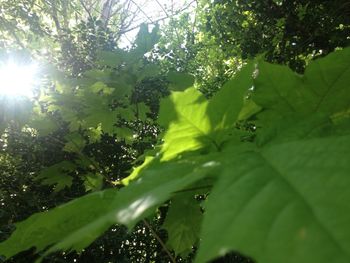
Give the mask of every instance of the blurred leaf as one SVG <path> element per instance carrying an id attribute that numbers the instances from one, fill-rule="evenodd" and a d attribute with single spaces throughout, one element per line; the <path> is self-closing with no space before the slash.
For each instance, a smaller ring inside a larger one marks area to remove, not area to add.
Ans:
<path id="1" fill-rule="evenodd" d="M 131 54 L 142 57 L 144 54 L 151 50 L 158 41 L 160 37 L 159 32 L 159 26 L 157 25 L 153 28 L 151 32 L 149 32 L 147 24 L 142 24 L 138 33 L 135 41 L 136 47 L 135 49 L 131 51 Z"/>
<path id="2" fill-rule="evenodd" d="M 66 187 L 70 187 L 72 183 L 73 178 L 70 176 L 66 174 L 73 171 L 76 169 L 76 165 L 70 162 L 66 161 L 61 162 L 46 168 L 42 170 L 38 176 L 37 175 L 36 180 L 42 180 L 42 184 L 47 185 L 55 185 L 54 188 L 56 192 L 63 190 Z"/>
<path id="3" fill-rule="evenodd" d="M 97 125 L 99 126 L 97 128 L 91 127 L 88 129 L 86 133 L 89 139 L 90 144 L 91 143 L 95 143 L 99 141 L 101 139 L 102 131 L 101 125 Z"/>
<path id="4" fill-rule="evenodd" d="M 87 191 L 96 191 L 101 190 L 101 189 L 103 185 L 103 177 L 101 174 L 97 173 L 87 173 L 89 174 L 85 175 L 84 184 L 86 192 Z"/>
<path id="5" fill-rule="evenodd" d="M 108 51 L 101 51 L 97 52 L 98 64 L 103 66 L 116 67 L 123 63 L 123 51 L 119 50 L 117 51 L 112 52 Z"/>
<path id="6" fill-rule="evenodd" d="M 97 82 L 90 87 L 90 88 L 93 93 L 97 93 L 102 92 L 104 94 L 109 95 L 113 93 L 114 89 L 109 87 L 104 83 L 100 81 L 98 82 Z"/>
<path id="7" fill-rule="evenodd" d="M 188 88 L 193 86 L 194 82 L 194 77 L 188 74 L 176 72 L 169 72 L 167 76 L 167 79 L 170 83 L 169 89 L 173 91 L 182 91 Z"/>
<path id="8" fill-rule="evenodd" d="M 158 65 L 152 64 L 148 64 L 144 67 L 143 67 L 139 75 L 138 76 L 138 80 L 140 81 L 146 78 L 155 77 L 159 75 L 160 75 L 161 69 Z"/>
<path id="9" fill-rule="evenodd" d="M 165 220 L 163 224 L 163 229 L 167 230 L 169 238 L 167 244 L 171 249 L 175 251 L 176 255 L 180 255 L 185 257 L 192 251 L 192 247 L 196 244 L 199 239 L 200 223 L 202 218 L 202 214 L 199 206 L 197 202 L 192 195 L 181 195 L 172 199 L 171 205 L 169 209 Z"/>
<path id="10" fill-rule="evenodd" d="M 67 140 L 67 142 L 64 147 L 64 151 L 69 152 L 81 152 L 85 146 L 86 145 L 86 141 L 85 140 L 80 133 L 76 132 L 74 132 L 65 136 L 65 140 Z"/>
<path id="11" fill-rule="evenodd" d="M 51 118 L 46 115 L 42 114 L 33 114 L 33 115 L 32 119 L 28 122 L 29 127 L 33 128 L 38 131 L 39 136 L 46 136 L 53 132 L 54 131 L 58 129 L 57 125 Z"/>
<path id="12" fill-rule="evenodd" d="M 239 114 L 238 119 L 239 120 L 246 120 L 258 113 L 262 108 L 256 104 L 253 100 L 249 99 L 245 100 L 243 107 Z"/>
<path id="13" fill-rule="evenodd" d="M 151 113 L 149 108 L 145 103 L 138 103 L 136 106 L 137 117 L 142 120 L 146 120 L 147 118 L 147 114 Z"/>

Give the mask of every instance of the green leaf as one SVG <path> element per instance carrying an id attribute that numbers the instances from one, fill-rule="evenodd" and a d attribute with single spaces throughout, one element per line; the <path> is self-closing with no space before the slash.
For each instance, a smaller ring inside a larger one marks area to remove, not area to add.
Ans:
<path id="1" fill-rule="evenodd" d="M 102 133 L 102 130 L 101 125 L 97 125 L 99 126 L 97 128 L 91 127 L 84 133 L 88 136 L 90 144 L 91 143 L 95 143 L 99 141 L 100 141 Z"/>
<path id="2" fill-rule="evenodd" d="M 167 76 L 167 80 L 170 82 L 169 89 L 173 91 L 182 91 L 188 88 L 193 86 L 194 82 L 194 77 L 188 74 L 176 72 L 169 72 Z"/>
<path id="3" fill-rule="evenodd" d="M 97 93 L 102 92 L 104 94 L 109 95 L 113 93 L 114 89 L 109 87 L 104 83 L 100 81 L 99 81 L 95 83 L 90 87 L 90 89 L 93 93 Z"/>
<path id="4" fill-rule="evenodd" d="M 350 193 L 348 189 L 350 185 L 350 163 L 346 157 L 350 155 L 350 136 L 342 136 L 302 140 L 271 145 L 253 151 L 230 153 L 231 163 L 222 175 L 210 196 L 208 201 L 201 235 L 202 241 L 196 262 L 205 262 L 233 250 L 250 256 L 262 263 L 325 263 L 329 262 L 342 263 L 348 262 L 350 255 L 350 231 L 348 224 L 350 217 Z M 212 237 L 220 236 L 219 240 Z"/>
<path id="5" fill-rule="evenodd" d="M 86 141 L 85 140 L 80 133 L 76 132 L 74 132 L 65 136 L 65 139 L 67 142 L 64 147 L 63 150 L 67 152 L 81 152 L 85 146 L 86 145 Z"/>
<path id="6" fill-rule="evenodd" d="M 80 112 L 82 108 L 81 101 L 79 97 L 74 95 L 70 93 L 66 94 L 62 94 L 56 93 L 51 96 L 52 97 L 45 98 L 44 103 L 46 100 L 49 105 L 48 107 L 48 111 L 50 114 L 54 114 L 57 110 L 59 112 L 62 117 L 64 121 L 68 122 L 69 124 L 70 131 L 76 131 L 78 130 L 80 125 L 79 122 L 79 118 Z"/>
<path id="7" fill-rule="evenodd" d="M 349 90 L 350 72 L 350 47 L 341 51 L 335 52 L 324 58 L 312 61 L 305 71 L 305 75 L 301 76 L 294 73 L 289 68 L 277 65 L 273 65 L 263 62 L 259 64 L 259 75 L 255 82 L 255 89 L 253 93 L 253 100 L 264 109 L 256 115 L 259 120 L 258 125 L 265 128 L 259 138 L 262 141 L 266 141 L 266 137 L 271 137 L 277 133 L 275 125 L 282 125 L 279 123 L 294 122 L 299 119 L 303 119 L 307 116 L 318 116 L 328 118 L 334 114 L 349 109 L 350 94 Z"/>
<path id="8" fill-rule="evenodd" d="M 116 67 L 123 63 L 123 59 L 125 55 L 123 51 L 122 50 L 118 50 L 113 52 L 107 51 L 98 51 L 97 54 L 97 62 L 99 65 L 112 67 Z"/>
<path id="9" fill-rule="evenodd" d="M 163 160 L 174 157 L 177 154 L 187 151 L 196 150 L 200 148 L 213 148 L 218 150 L 223 142 L 234 134 L 233 129 L 234 125 L 238 118 L 244 104 L 244 96 L 252 86 L 252 76 L 254 67 L 254 63 L 249 63 L 237 76 L 236 78 L 230 81 L 209 101 L 201 94 L 193 88 L 188 89 L 183 92 L 173 92 L 171 96 L 161 102 L 161 108 L 159 118 L 159 123 L 167 128 L 166 132 L 163 138 L 164 142 L 163 147 Z"/>
<path id="10" fill-rule="evenodd" d="M 153 213 L 156 207 L 166 201 L 177 191 L 191 185 L 204 177 L 209 169 L 204 165 L 200 167 L 193 165 L 194 161 L 190 162 L 180 160 L 164 165 L 160 163 L 158 158 L 149 165 L 150 169 L 142 171 L 143 175 L 137 180 L 132 182 L 126 187 L 120 190 L 112 189 L 93 193 L 80 198 L 46 212 L 35 214 L 24 221 L 16 224 L 16 229 L 9 239 L 4 242 L 0 243 L 0 254 L 8 258 L 16 254 L 21 251 L 26 250 L 32 247 L 36 247 L 37 252 L 43 251 L 49 246 L 44 255 L 59 250 L 75 250 L 79 251 L 88 245 L 112 225 L 117 223 L 126 225 L 130 228 L 134 226 L 139 220 Z"/>
<path id="11" fill-rule="evenodd" d="M 139 104 L 135 105 L 136 109 L 136 111 L 138 119 L 143 120 L 147 120 L 147 114 L 151 113 L 150 112 L 150 108 L 144 103 L 137 103 Z"/>
<path id="12" fill-rule="evenodd" d="M 144 168 L 148 167 L 151 162 L 153 161 L 154 157 L 152 156 L 146 156 L 142 164 L 137 167 L 133 169 L 132 173 L 127 177 L 122 180 L 122 184 L 127 186 L 129 183 L 139 177 L 140 174 Z"/>
<path id="13" fill-rule="evenodd" d="M 257 126 L 263 129 L 258 129 L 258 143 L 263 144 L 277 136 L 286 140 L 292 139 L 294 131 L 296 138 L 316 131 L 327 126 L 327 122 L 337 113 L 348 110 L 350 97 L 349 87 L 347 83 L 350 81 L 350 65 L 349 61 L 350 53 L 350 48 L 335 52 L 324 58 L 312 61 L 305 71 L 305 75 L 301 76 L 296 74 L 286 67 L 277 65 L 273 65 L 263 62 L 259 64 L 259 75 L 255 82 L 255 88 L 252 98 L 252 100 L 264 109 L 255 116 L 258 117 Z M 309 119 L 313 123 L 307 123 Z M 314 123 L 316 119 L 318 123 Z"/>
<path id="14" fill-rule="evenodd" d="M 262 108 L 256 104 L 253 100 L 249 99 L 245 100 L 245 101 L 241 111 L 240 112 L 238 118 L 238 120 L 247 120 L 251 117 L 255 115 L 259 112 L 260 112 Z"/>
<path id="15" fill-rule="evenodd" d="M 29 127 L 33 128 L 38 131 L 39 136 L 46 136 L 53 132 L 58 128 L 56 123 L 50 118 L 47 115 L 43 114 L 33 114 L 33 115 L 32 119 L 28 122 Z"/>
<path id="16" fill-rule="evenodd" d="M 163 160 L 171 159 L 181 152 L 192 151 L 208 146 L 215 146 L 215 141 L 210 137 L 211 127 L 209 120 L 206 113 L 208 102 L 204 96 L 198 91 L 192 88 L 182 92 L 173 92 L 171 96 L 161 101 L 161 108 L 158 120 L 161 126 L 168 127 L 163 137 L 164 142 L 162 151 L 163 153 Z"/>
<path id="17" fill-rule="evenodd" d="M 123 119 L 127 121 L 131 121 L 135 119 L 135 113 L 132 107 L 118 107 L 115 112 L 117 113 L 118 117 Z"/>
<path id="18" fill-rule="evenodd" d="M 134 132 L 133 130 L 127 127 L 123 127 L 119 126 L 115 128 L 115 133 L 120 140 L 125 140 L 127 142 L 132 142 L 134 138 L 133 139 Z"/>
<path id="19" fill-rule="evenodd" d="M 219 145 L 226 140 L 228 134 L 230 134 L 234 125 L 238 119 L 244 104 L 244 98 L 249 90 L 253 85 L 253 79 L 252 75 L 254 70 L 254 63 L 250 62 L 245 66 L 237 74 L 234 78 L 229 81 L 222 87 L 220 91 L 216 93 L 209 103 L 207 113 L 211 123 L 212 129 L 215 133 L 213 136 L 218 145 Z"/>
<path id="20" fill-rule="evenodd" d="M 197 242 L 199 240 L 200 224 L 202 217 L 202 213 L 198 203 L 190 193 L 189 194 L 177 196 L 173 199 L 165 220 L 163 226 L 163 227 L 168 233 L 168 238 L 167 245 L 178 255 L 185 257 L 191 252 L 193 247 Z"/>
<path id="21" fill-rule="evenodd" d="M 161 69 L 158 65 L 152 64 L 148 64 L 144 66 L 138 75 L 138 80 L 141 81 L 145 78 L 155 77 L 156 76 L 160 75 Z"/>
<path id="22" fill-rule="evenodd" d="M 36 247 L 37 251 L 42 251 L 46 248 L 56 243 L 61 242 L 59 246 L 69 249 L 73 248 L 80 249 L 88 245 L 104 231 L 108 228 L 107 217 L 108 208 L 115 197 L 116 190 L 106 190 L 108 191 L 94 193 L 75 200 L 64 205 L 51 210 L 33 215 L 23 222 L 16 224 L 16 230 L 8 240 L 0 244 L 0 254 L 8 258 L 16 254 L 22 250 L 26 250 L 32 247 Z M 95 220 L 99 220 L 95 224 Z"/>
<path id="23" fill-rule="evenodd" d="M 259 76 L 254 80 L 255 88 L 253 94 L 253 100 L 267 111 L 271 111 L 279 117 L 283 117 L 291 114 L 305 112 L 309 105 L 309 101 L 311 100 L 312 94 L 302 86 L 302 77 L 293 72 L 292 70 L 287 67 L 279 65 L 275 65 L 264 62 L 260 62 L 258 67 L 259 71 Z M 260 114 L 266 113 L 264 112 Z"/>
<path id="24" fill-rule="evenodd" d="M 92 69 L 90 70 L 85 72 L 84 75 L 86 77 L 94 80 L 95 82 L 100 81 L 104 83 L 108 83 L 111 79 L 111 75 L 112 71 L 110 70 L 105 69 L 103 70 L 96 69 Z"/>
<path id="25" fill-rule="evenodd" d="M 72 183 L 73 178 L 70 176 L 66 174 L 73 171 L 76 169 L 76 165 L 70 162 L 66 161 L 61 162 L 46 168 L 41 171 L 40 174 L 35 178 L 38 180 L 42 180 L 41 183 L 45 185 L 55 185 L 53 189 L 57 192 L 62 190 L 66 187 L 70 187 Z"/>
<path id="26" fill-rule="evenodd" d="M 350 48 L 346 48 L 342 50 L 334 52 L 324 58 L 313 61 L 310 64 L 306 69 L 304 77 L 304 85 L 305 89 L 310 90 L 314 95 L 312 106 L 311 113 L 318 112 L 329 114 L 349 109 L 350 94 L 349 90 L 350 70 Z"/>
<path id="27" fill-rule="evenodd" d="M 115 130 L 114 124 L 116 123 L 116 113 L 111 110 L 107 109 L 96 109 L 93 114 L 87 117 L 83 120 L 83 122 L 82 126 L 86 128 L 93 127 L 97 127 L 101 125 L 103 131 L 110 134 L 113 134 Z"/>
<path id="28" fill-rule="evenodd" d="M 130 55 L 133 55 L 137 57 L 141 57 L 146 53 L 151 50 L 158 41 L 160 37 L 159 33 L 158 35 L 159 28 L 158 24 L 153 28 L 151 32 L 149 32 L 147 24 L 142 24 L 138 33 L 136 37 L 135 43 L 137 47 L 131 51 L 130 50 Z"/>
<path id="29" fill-rule="evenodd" d="M 101 190 L 101 189 L 103 185 L 103 177 L 101 174 L 97 173 L 88 173 L 88 174 L 83 177 L 85 177 L 84 182 L 85 190 L 88 191 L 96 191 Z"/>
<path id="30" fill-rule="evenodd" d="M 95 94 L 86 94 L 84 103 L 85 107 L 84 112 L 85 117 L 81 121 L 81 126 L 87 129 L 92 127 L 96 128 L 100 126 L 103 131 L 107 133 L 113 134 L 115 130 L 114 126 L 117 120 L 117 113 L 111 109 L 109 104 L 110 98 L 104 96 L 100 96 Z"/>

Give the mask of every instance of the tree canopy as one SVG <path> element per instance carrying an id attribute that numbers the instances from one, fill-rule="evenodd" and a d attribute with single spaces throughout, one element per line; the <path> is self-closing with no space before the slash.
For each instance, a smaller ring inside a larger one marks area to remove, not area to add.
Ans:
<path id="1" fill-rule="evenodd" d="M 328 1 L 254 1 L 208 0 L 192 1 L 126 0 L 0 1 L 0 262 L 106 262 L 282 263 L 346 263 L 350 261 L 350 178 L 350 46 L 350 2 L 346 0 Z"/>

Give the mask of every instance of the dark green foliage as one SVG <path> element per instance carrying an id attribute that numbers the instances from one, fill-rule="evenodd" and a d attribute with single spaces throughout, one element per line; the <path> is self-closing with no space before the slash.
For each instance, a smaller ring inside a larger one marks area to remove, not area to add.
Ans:
<path id="1" fill-rule="evenodd" d="M 131 99 L 131 103 L 145 103 L 150 109 L 149 115 L 152 119 L 156 119 L 159 111 L 159 102 L 162 97 L 169 95 L 169 91 L 167 87 L 169 83 L 163 78 L 159 77 L 157 78 L 150 78 L 142 80 L 139 84 L 137 84 L 132 94 Z"/>
<path id="2" fill-rule="evenodd" d="M 251 57 L 264 53 L 268 61 L 277 63 L 286 64 L 296 71 L 301 72 L 305 69 L 305 63 L 316 56 L 324 56 L 338 47 L 344 47 L 350 44 L 349 40 L 350 30 L 350 4 L 348 0 L 326 1 L 306 1 L 302 0 L 294 1 L 277 0 L 261 1 L 243 1 L 217 0 L 212 3 L 212 7 L 207 15 L 207 29 L 213 33 L 217 41 L 225 51 L 234 55 L 240 55 L 244 58 Z"/>
<path id="3" fill-rule="evenodd" d="M 98 57 L 97 50 L 108 50 L 110 51 L 116 49 L 115 42 L 113 38 L 113 34 L 107 29 L 103 25 L 102 21 L 89 19 L 87 22 L 83 21 L 75 27 L 71 29 L 64 29 L 61 34 L 57 36 L 57 40 L 62 45 L 58 59 L 61 62 L 60 65 L 66 72 L 76 76 L 80 73 L 85 71 L 94 67 L 94 63 Z"/>

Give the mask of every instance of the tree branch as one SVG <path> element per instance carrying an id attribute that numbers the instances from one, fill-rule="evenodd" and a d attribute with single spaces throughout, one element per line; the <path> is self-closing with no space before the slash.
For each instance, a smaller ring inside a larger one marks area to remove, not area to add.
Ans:
<path id="1" fill-rule="evenodd" d="M 111 11 L 113 7 L 116 2 L 116 0 L 106 0 L 103 6 L 100 18 L 103 22 L 106 27 L 107 25 L 111 15 Z"/>
<path id="2" fill-rule="evenodd" d="M 137 25 L 130 28 L 128 28 L 117 33 L 120 35 L 127 33 L 134 30 L 138 28 L 143 24 L 150 25 L 155 24 L 159 22 L 163 21 L 167 19 L 175 16 L 179 14 L 189 8 L 196 0 L 193 0 L 187 5 L 183 8 L 175 12 L 171 15 L 167 15 L 165 16 L 148 23 L 145 23 L 143 22 Z"/>

